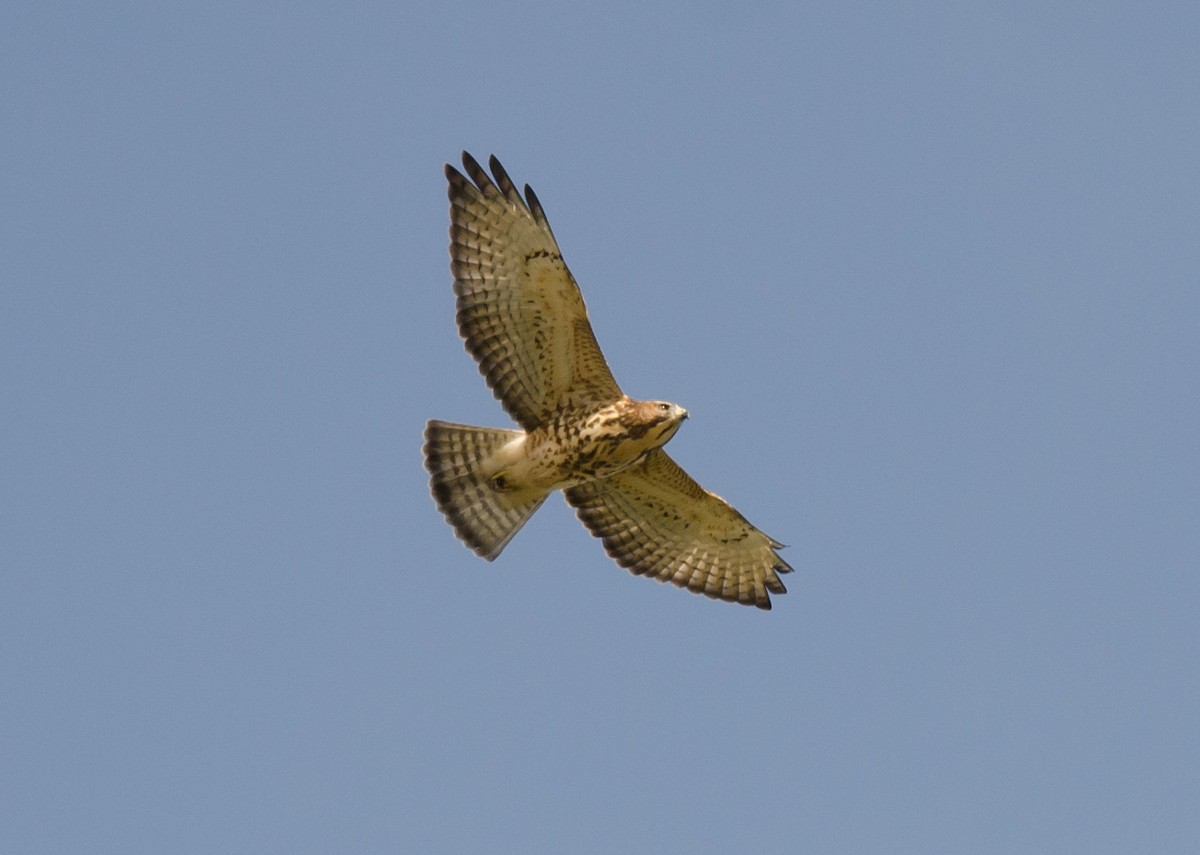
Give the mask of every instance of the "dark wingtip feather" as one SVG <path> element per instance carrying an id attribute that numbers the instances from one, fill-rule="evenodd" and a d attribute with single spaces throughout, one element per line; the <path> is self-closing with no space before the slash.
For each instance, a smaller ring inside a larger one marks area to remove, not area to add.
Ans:
<path id="1" fill-rule="evenodd" d="M 478 162 L 467 150 L 463 150 L 461 159 L 464 167 L 469 174 L 477 171 L 482 171 L 482 169 Z"/>
<path id="2" fill-rule="evenodd" d="M 488 174 L 480 165 L 470 153 L 464 150 L 462 154 L 462 159 L 464 168 L 467 174 L 482 193 L 487 194 L 492 192 L 496 192 L 496 188 Z"/>
<path id="3" fill-rule="evenodd" d="M 524 188 L 526 204 L 536 221 L 550 232 L 550 226 L 539 199 L 530 185 L 526 184 Z"/>
<path id="4" fill-rule="evenodd" d="M 489 164 L 493 176 L 503 195 L 508 201 L 521 208 L 525 208 L 526 204 L 517 190 L 508 174 L 496 156 L 494 154 L 489 157 Z"/>
<path id="5" fill-rule="evenodd" d="M 478 192 L 474 186 L 469 180 L 450 164 L 446 164 L 444 172 L 447 180 L 447 196 L 453 205 L 456 201 Z"/>
<path id="6" fill-rule="evenodd" d="M 497 157 L 493 153 L 488 158 L 489 167 L 493 176 L 494 176 L 498 183 L 507 183 L 511 185 L 511 181 L 506 171 Z"/>

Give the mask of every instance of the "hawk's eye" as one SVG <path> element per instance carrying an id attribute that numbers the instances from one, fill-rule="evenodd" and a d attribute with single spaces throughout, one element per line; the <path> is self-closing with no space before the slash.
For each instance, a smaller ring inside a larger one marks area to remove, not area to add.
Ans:
<path id="1" fill-rule="evenodd" d="M 659 403 L 658 408 L 661 412 L 665 412 L 669 411 L 669 405 L 665 403 Z"/>

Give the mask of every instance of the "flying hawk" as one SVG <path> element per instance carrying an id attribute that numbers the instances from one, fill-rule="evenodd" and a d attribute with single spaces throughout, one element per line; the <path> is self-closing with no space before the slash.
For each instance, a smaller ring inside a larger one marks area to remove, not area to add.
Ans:
<path id="1" fill-rule="evenodd" d="M 568 503 L 621 567 L 713 597 L 771 609 L 769 593 L 786 593 L 778 574 L 792 571 L 775 551 L 784 546 L 750 524 L 737 510 L 690 478 L 662 448 L 688 416 L 685 409 L 669 402 L 632 400 L 619 389 L 594 337 L 579 287 L 567 268 L 538 198 L 527 184 L 522 197 L 496 157 L 490 158 L 491 176 L 466 152 L 462 153 L 466 177 L 448 163 L 445 168 L 451 205 L 450 250 L 459 331 L 492 391 L 521 429 L 495 429 L 430 420 L 425 428 L 424 454 L 435 502 L 460 539 L 486 560 L 493 561 L 554 489 L 562 489 Z"/>

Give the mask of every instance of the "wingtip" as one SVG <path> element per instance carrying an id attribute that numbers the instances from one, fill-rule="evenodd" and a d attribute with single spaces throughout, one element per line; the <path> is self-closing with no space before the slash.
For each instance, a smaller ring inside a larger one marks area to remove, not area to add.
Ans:
<path id="1" fill-rule="evenodd" d="M 469 172 L 473 172 L 481 169 L 481 168 L 478 162 L 468 151 L 464 149 L 461 154 L 462 163 L 465 169 Z"/>
<path id="2" fill-rule="evenodd" d="M 549 224 L 543 208 L 538 198 L 533 189 L 529 184 L 524 184 L 524 191 L 526 204 L 536 220 L 549 230 Z"/>
<path id="3" fill-rule="evenodd" d="M 444 167 L 444 174 L 447 181 L 447 196 L 452 202 L 474 191 L 475 187 L 469 179 L 452 164 L 446 163 Z"/>
<path id="4" fill-rule="evenodd" d="M 494 185 L 491 178 L 478 162 L 468 151 L 464 150 L 462 154 L 462 162 L 466 174 L 478 190 L 486 196 L 496 192 Z"/>
<path id="5" fill-rule="evenodd" d="M 527 204 L 521 196 L 507 172 L 495 154 L 489 156 L 489 166 L 496 185 L 505 199 L 518 208 L 528 208 Z"/>

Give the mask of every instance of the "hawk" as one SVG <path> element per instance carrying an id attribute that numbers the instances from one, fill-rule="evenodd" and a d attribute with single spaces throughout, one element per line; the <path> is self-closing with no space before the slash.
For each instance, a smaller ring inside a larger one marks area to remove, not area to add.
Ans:
<path id="1" fill-rule="evenodd" d="M 462 153 L 465 175 L 449 164 L 445 166 L 451 210 L 450 251 L 459 331 L 492 391 L 521 429 L 488 428 L 430 420 L 424 431 L 424 456 L 436 505 L 462 541 L 484 559 L 494 560 L 552 491 L 560 489 L 583 523 L 621 567 L 712 597 L 770 609 L 770 594 L 786 593 L 778 574 L 793 570 L 776 553 L 784 545 L 762 533 L 720 497 L 702 488 L 662 449 L 687 417 L 687 410 L 670 402 L 633 400 L 620 390 L 597 344 L 578 285 L 565 264 L 539 200 L 527 184 L 522 197 L 496 157 L 490 159 L 491 176 L 466 152 Z"/>

